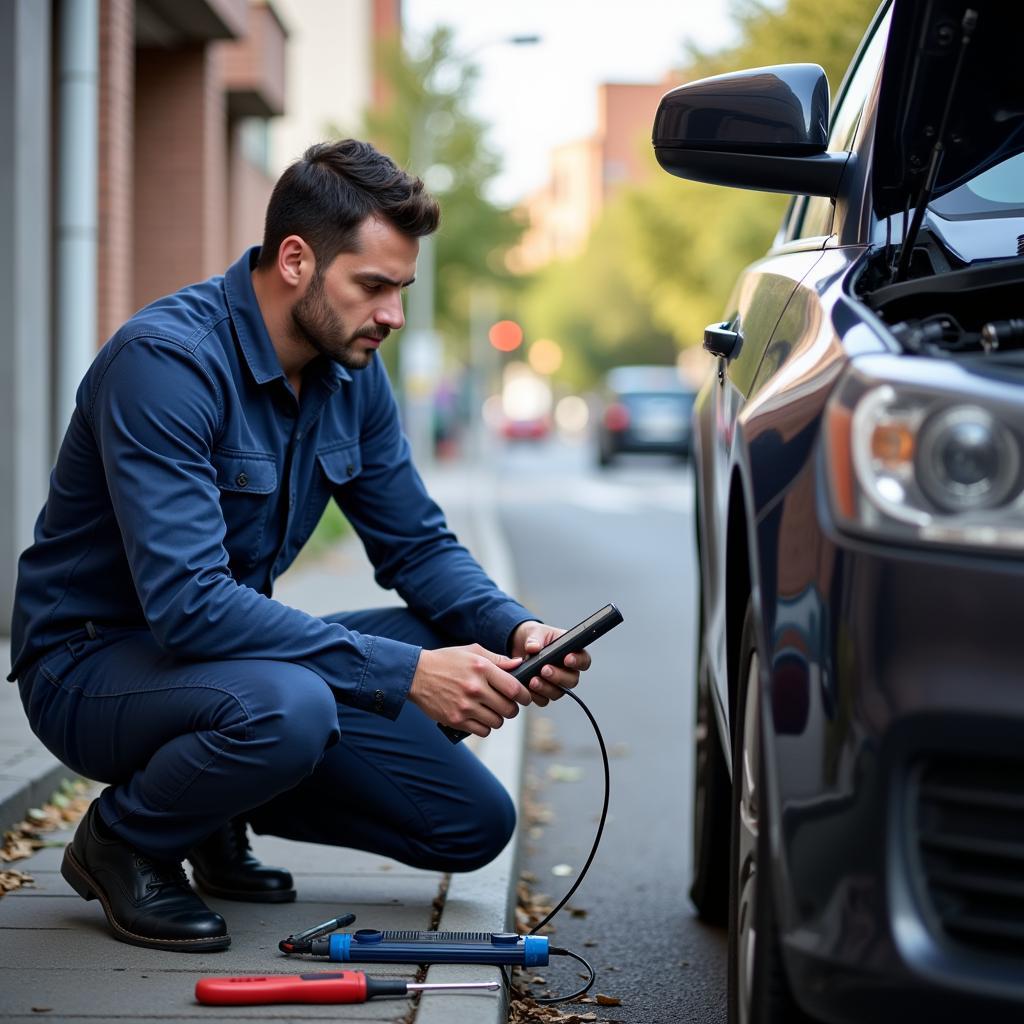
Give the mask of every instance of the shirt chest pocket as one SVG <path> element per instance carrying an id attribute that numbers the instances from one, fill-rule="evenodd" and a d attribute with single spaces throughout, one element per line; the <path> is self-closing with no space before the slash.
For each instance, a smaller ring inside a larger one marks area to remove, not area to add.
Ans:
<path id="1" fill-rule="evenodd" d="M 264 555 L 264 547 L 273 548 L 272 530 L 268 529 L 278 489 L 278 474 L 274 456 L 259 452 L 243 452 L 223 449 L 214 453 L 211 460 L 216 472 L 221 507 L 226 525 L 225 547 L 228 551 L 230 563 L 252 568 Z"/>
<path id="2" fill-rule="evenodd" d="M 335 442 L 316 451 L 316 461 L 315 480 L 312 488 L 303 535 L 303 539 L 316 527 L 330 498 L 340 488 L 356 479 L 362 471 L 361 451 L 357 441 Z"/>

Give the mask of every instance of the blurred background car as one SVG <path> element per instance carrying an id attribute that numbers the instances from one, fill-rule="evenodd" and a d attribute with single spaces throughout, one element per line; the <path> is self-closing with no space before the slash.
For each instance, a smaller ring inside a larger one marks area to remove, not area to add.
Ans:
<path id="1" fill-rule="evenodd" d="M 688 459 L 691 452 L 691 433 L 690 418 L 695 396 L 694 390 L 685 383 L 674 366 L 637 366 L 617 366 L 606 375 L 600 397 L 596 426 L 597 460 L 602 467 L 607 467 L 617 455 L 624 453 L 664 453 Z"/>
<path id="2" fill-rule="evenodd" d="M 531 417 L 521 417 L 505 416 L 500 423 L 500 432 L 502 437 L 507 440 L 541 440 L 547 437 L 551 430 L 550 418 L 542 415 Z"/>

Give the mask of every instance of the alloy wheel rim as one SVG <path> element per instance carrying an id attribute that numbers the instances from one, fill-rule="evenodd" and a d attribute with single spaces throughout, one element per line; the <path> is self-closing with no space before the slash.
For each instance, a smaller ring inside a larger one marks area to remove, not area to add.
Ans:
<path id="1" fill-rule="evenodd" d="M 739 784 L 740 788 L 738 815 L 739 843 L 737 890 L 739 895 L 737 906 L 735 954 L 739 1019 L 744 1024 L 752 1019 L 754 965 L 756 952 L 757 854 L 759 827 L 759 773 L 760 751 L 758 710 L 759 702 L 759 661 L 756 651 L 751 654 L 748 672 L 744 712 Z"/>

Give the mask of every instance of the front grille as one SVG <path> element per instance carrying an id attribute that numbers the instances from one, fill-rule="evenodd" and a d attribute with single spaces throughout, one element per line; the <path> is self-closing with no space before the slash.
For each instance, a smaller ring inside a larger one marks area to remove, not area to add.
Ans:
<path id="1" fill-rule="evenodd" d="M 925 762 L 917 777 L 917 820 L 916 837 L 928 894 L 942 930 L 955 941 L 988 951 L 1024 959 L 1024 761 L 1013 759 L 948 759 Z"/>

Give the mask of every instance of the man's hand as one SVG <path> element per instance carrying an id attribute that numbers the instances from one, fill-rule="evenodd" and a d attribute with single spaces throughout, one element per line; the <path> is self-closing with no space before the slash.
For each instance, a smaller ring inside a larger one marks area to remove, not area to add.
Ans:
<path id="1" fill-rule="evenodd" d="M 529 689 L 533 702 L 539 706 L 545 706 L 551 700 L 556 700 L 565 695 L 558 687 L 573 688 L 579 681 L 579 673 L 591 667 L 591 656 L 584 650 L 567 655 L 563 661 L 563 667 L 555 665 L 544 666 L 540 675 L 529 679 Z M 566 630 L 534 621 L 527 621 L 519 625 L 514 632 L 512 642 L 512 652 L 513 656 L 529 657 L 563 634 Z"/>
<path id="2" fill-rule="evenodd" d="M 520 661 L 519 657 L 505 657 L 475 645 L 422 651 L 408 696 L 430 718 L 443 724 L 484 737 L 518 713 L 518 704 L 527 705 L 531 703 L 531 694 L 508 673 L 517 667 Z"/>

